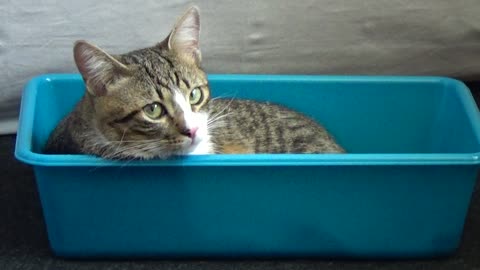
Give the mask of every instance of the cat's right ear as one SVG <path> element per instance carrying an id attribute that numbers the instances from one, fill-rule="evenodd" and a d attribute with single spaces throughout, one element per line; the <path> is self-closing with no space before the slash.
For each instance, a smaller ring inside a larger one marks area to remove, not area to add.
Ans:
<path id="1" fill-rule="evenodd" d="M 198 7 L 192 5 L 185 13 L 182 17 L 178 19 L 173 29 L 167 38 L 167 44 L 169 50 L 174 50 L 178 56 L 188 61 L 199 65 L 201 58 L 201 54 L 199 45 L 200 27 L 200 16 Z"/>
<path id="2" fill-rule="evenodd" d="M 129 74 L 129 70 L 128 67 L 118 61 L 113 57 L 101 49 L 85 41 L 77 41 L 74 46 L 74 57 L 76 65 L 84 80 L 87 86 L 87 90 L 94 96 L 102 96 L 107 95 L 109 86 L 119 79 Z"/>

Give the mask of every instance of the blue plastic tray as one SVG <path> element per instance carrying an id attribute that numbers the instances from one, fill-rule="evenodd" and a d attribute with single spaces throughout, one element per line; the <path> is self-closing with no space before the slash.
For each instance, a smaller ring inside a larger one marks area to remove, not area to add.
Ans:
<path id="1" fill-rule="evenodd" d="M 213 96 L 247 98 L 277 102 L 299 110 L 319 120 L 333 133 L 350 154 L 303 155 L 299 154 L 219 155 L 193 156 L 167 161 L 112 162 L 85 155 L 44 155 L 39 151 L 57 122 L 69 112 L 84 93 L 84 85 L 79 75 L 57 74 L 34 78 L 27 86 L 23 96 L 15 156 L 34 168 L 51 246 L 56 255 L 71 257 L 308 257 L 314 256 L 375 258 L 430 257 L 450 254 L 458 247 L 478 169 L 480 146 L 480 120 L 477 108 L 467 87 L 459 81 L 434 77 L 346 77 L 324 76 L 209 75 Z"/>

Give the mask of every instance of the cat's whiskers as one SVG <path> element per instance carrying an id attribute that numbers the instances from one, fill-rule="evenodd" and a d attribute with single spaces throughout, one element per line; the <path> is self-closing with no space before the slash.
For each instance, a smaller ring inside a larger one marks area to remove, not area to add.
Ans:
<path id="1" fill-rule="evenodd" d="M 116 150 L 115 150 L 116 152 L 121 145 L 123 141 L 125 134 L 127 130 L 128 129 L 124 129 L 122 136 L 120 140 L 120 143 L 118 145 Z"/>
<path id="2" fill-rule="evenodd" d="M 144 143 L 140 143 L 132 144 L 128 146 L 120 146 L 121 148 L 114 151 L 108 151 L 111 152 L 103 156 L 106 158 L 116 159 L 116 158 L 124 156 L 125 153 L 132 150 L 140 150 L 144 147 L 148 145 L 152 144 L 152 142 L 142 142 Z M 158 143 L 154 145 L 157 147 L 159 147 Z"/>
<path id="3" fill-rule="evenodd" d="M 223 95 L 217 96 L 213 98 L 210 99 L 210 101 L 220 99 L 225 99 L 231 97 L 233 100 L 236 96 L 237 92 L 236 90 L 233 94 L 229 93 L 227 93 Z"/>
<path id="4" fill-rule="evenodd" d="M 125 167 L 132 162 L 136 160 L 136 158 L 134 157 L 128 157 L 128 159 L 124 160 L 123 161 L 120 167 L 120 168 L 124 168 Z"/>
<path id="5" fill-rule="evenodd" d="M 170 148 L 182 145 L 184 143 L 170 143 L 166 146 L 161 144 L 169 141 L 170 140 L 160 139 L 150 139 L 152 140 L 122 141 L 113 141 L 110 149 L 105 152 L 111 152 L 103 155 L 104 158 L 113 159 L 128 157 L 132 157 L 132 156 L 143 159 L 146 159 L 148 154 L 152 156 L 158 155 L 163 152 L 169 153 L 174 151 Z M 127 142 L 131 142 L 131 144 L 123 146 L 121 144 Z M 151 153 L 153 149 L 156 153 Z M 115 146 L 114 142 L 119 145 Z M 114 151 L 110 150 L 114 148 L 115 147 Z"/>
<path id="6" fill-rule="evenodd" d="M 229 109 L 232 102 L 233 102 L 234 98 L 232 98 L 223 109 L 222 109 L 218 112 L 212 116 L 207 120 L 207 128 L 212 131 L 216 128 L 221 127 L 224 125 L 224 121 L 219 121 L 221 120 L 232 114 L 229 110 L 227 113 L 223 113 L 228 109 Z"/>
<path id="7" fill-rule="evenodd" d="M 207 125 L 212 124 L 219 121 L 220 120 L 232 114 L 233 113 L 226 113 L 228 114 L 220 115 L 214 118 L 209 119 L 208 118 Z"/>
<path id="8" fill-rule="evenodd" d="M 214 136 L 219 134 L 220 133 L 221 135 L 222 129 L 220 129 L 226 126 L 226 122 L 225 124 L 222 120 L 222 122 L 217 122 L 208 126 L 210 136 Z"/>
<path id="9" fill-rule="evenodd" d="M 214 118 L 222 114 L 225 110 L 229 109 L 230 106 L 234 99 L 233 97 L 225 106 L 223 109 L 222 109 L 217 113 L 212 116 L 212 118 Z"/>
<path id="10" fill-rule="evenodd" d="M 160 147 L 153 145 L 146 145 L 139 149 L 141 152 L 151 154 L 152 156 L 157 155 L 159 150 L 165 150 L 165 148 Z M 152 151 L 153 150 L 155 151 Z"/>

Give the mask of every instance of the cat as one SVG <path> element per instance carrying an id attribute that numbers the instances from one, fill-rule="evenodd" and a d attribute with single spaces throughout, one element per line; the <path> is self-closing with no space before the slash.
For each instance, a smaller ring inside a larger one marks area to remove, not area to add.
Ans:
<path id="1" fill-rule="evenodd" d="M 87 91 L 70 114 L 61 121 L 51 134 L 44 149 L 46 154 L 85 154 L 98 156 L 107 159 L 165 159 L 173 156 L 192 154 L 287 153 L 344 153 L 345 151 L 320 124 L 300 113 L 279 105 L 250 100 L 211 98 L 206 74 L 201 68 L 201 54 L 199 45 L 200 17 L 198 7 L 192 6 L 178 20 L 166 39 L 152 47 L 136 50 L 120 55 L 111 55 L 98 47 L 85 41 L 77 41 L 74 46 L 74 61 L 85 83 Z"/>

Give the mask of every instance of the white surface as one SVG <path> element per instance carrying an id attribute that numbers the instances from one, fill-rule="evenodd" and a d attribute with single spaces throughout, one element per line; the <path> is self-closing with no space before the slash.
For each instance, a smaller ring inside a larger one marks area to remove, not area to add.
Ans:
<path id="1" fill-rule="evenodd" d="M 222 1 L 204 0 L 195 2 L 200 7 L 202 24 L 201 43 L 204 66 L 209 73 L 289 73 L 312 74 L 381 74 L 444 75 L 465 78 L 480 78 L 480 0 L 324 0 L 312 1 L 270 0 Z M 21 90 L 30 77 L 40 74 L 54 72 L 76 72 L 72 55 L 72 43 L 78 39 L 86 39 L 114 54 L 151 45 L 161 40 L 167 35 L 175 20 L 186 8 L 190 2 L 178 0 L 168 1 L 53 1 L 2 0 L 0 4 L 0 133 L 15 132 Z"/>

